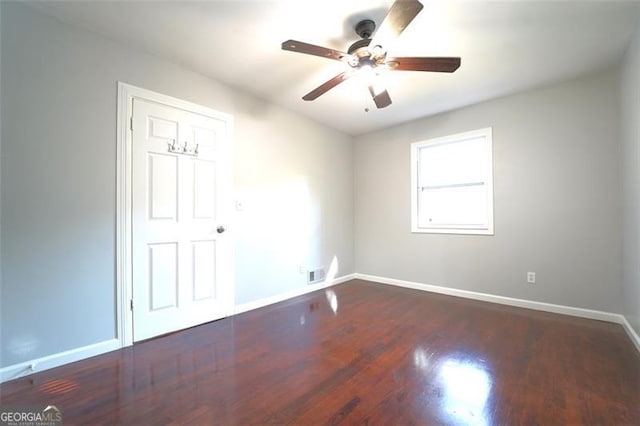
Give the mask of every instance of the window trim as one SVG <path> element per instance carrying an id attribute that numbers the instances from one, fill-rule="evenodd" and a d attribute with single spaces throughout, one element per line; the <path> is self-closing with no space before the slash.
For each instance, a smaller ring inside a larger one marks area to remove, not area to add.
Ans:
<path id="1" fill-rule="evenodd" d="M 494 235 L 494 218 L 493 169 L 493 156 L 492 127 L 488 127 L 461 133 L 415 142 L 411 144 L 411 233 L 454 234 L 481 235 Z M 490 164 L 485 181 L 487 188 L 487 226 L 481 228 L 471 225 L 452 225 L 450 226 L 442 225 L 435 227 L 418 227 L 418 156 L 420 148 L 429 145 L 443 145 L 458 142 L 466 139 L 484 137 L 486 142 L 486 146 L 489 156 Z"/>

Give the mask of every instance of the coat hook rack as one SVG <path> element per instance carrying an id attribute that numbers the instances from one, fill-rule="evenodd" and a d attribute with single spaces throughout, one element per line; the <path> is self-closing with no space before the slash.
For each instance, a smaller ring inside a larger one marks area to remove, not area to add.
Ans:
<path id="1" fill-rule="evenodd" d="M 198 157 L 199 153 L 199 144 L 189 146 L 188 141 L 185 141 L 182 146 L 179 146 L 176 140 L 172 139 L 168 144 L 168 152 L 185 155 L 194 156 Z"/>

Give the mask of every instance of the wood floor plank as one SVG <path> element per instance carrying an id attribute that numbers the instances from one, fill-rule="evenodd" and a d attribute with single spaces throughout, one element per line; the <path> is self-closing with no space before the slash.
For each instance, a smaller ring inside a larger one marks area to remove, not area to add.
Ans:
<path id="1" fill-rule="evenodd" d="M 0 403 L 21 405 L 52 404 L 62 409 L 64 424 L 196 424 L 236 425 L 255 424 L 329 425 L 374 424 L 521 425 L 587 424 L 640 425 L 640 356 L 620 325 L 511 307 L 353 280 L 329 289 L 152 340 L 0 385 Z"/>

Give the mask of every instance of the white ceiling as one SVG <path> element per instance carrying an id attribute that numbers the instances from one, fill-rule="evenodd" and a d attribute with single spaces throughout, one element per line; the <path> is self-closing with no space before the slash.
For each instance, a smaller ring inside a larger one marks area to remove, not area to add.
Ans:
<path id="1" fill-rule="evenodd" d="M 357 37 L 352 28 L 360 19 L 369 18 L 379 23 L 394 0 L 231 0 L 221 1 L 37 2 L 35 7 L 64 21 L 159 56 L 290 109 L 352 135 L 364 133 L 409 120 L 572 77 L 611 66 L 619 61 L 638 23 L 639 2 L 587 1 L 422 1 L 425 7 L 392 47 L 386 46 L 392 56 L 461 56 L 463 65 L 455 73 L 391 72 L 384 77 L 394 104 L 384 109 L 376 109 L 363 82 L 353 78 L 312 102 L 302 101 L 302 96 L 342 70 L 341 62 L 280 50 L 281 41 L 295 39 L 344 51 Z"/>

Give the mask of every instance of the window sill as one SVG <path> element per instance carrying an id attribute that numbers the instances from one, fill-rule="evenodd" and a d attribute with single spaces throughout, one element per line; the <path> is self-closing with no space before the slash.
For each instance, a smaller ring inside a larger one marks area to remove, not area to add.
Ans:
<path id="1" fill-rule="evenodd" d="M 442 234 L 483 235 L 493 236 L 494 234 L 493 229 L 475 229 L 453 228 L 419 228 L 413 227 L 411 231 L 412 233 L 423 234 Z"/>

